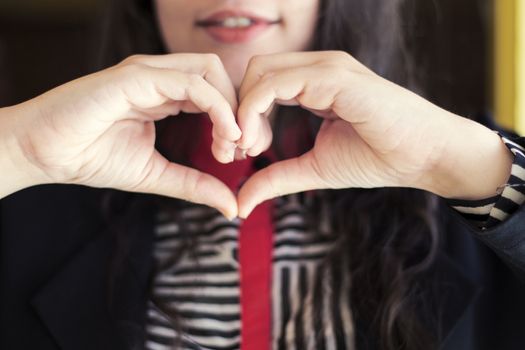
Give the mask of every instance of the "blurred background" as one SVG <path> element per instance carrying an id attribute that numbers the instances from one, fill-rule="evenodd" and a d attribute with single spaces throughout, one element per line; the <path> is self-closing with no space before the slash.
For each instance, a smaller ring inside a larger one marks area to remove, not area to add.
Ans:
<path id="1" fill-rule="evenodd" d="M 525 132 L 521 119 L 523 99 L 519 95 L 525 91 L 520 85 L 525 82 L 525 63 L 521 52 L 525 38 L 525 5 L 523 0 L 412 0 L 411 5 L 415 14 L 407 21 L 406 28 L 414 38 L 409 45 L 413 48 L 421 80 L 431 100 L 456 113 L 471 117 L 480 112 L 494 112 L 501 124 L 518 129 L 521 133 Z M 33 97 L 55 86 L 91 72 L 95 69 L 102 14 L 108 0 L 0 0 L 0 106 L 12 105 Z"/>

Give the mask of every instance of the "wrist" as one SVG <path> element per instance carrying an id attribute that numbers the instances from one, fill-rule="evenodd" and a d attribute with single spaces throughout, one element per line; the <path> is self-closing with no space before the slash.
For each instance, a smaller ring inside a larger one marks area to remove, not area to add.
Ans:
<path id="1" fill-rule="evenodd" d="M 23 152 L 18 141 L 18 133 L 17 131 L 19 118 L 23 118 L 22 105 L 16 105 L 18 106 L 0 108 L 0 169 L 2 169 L 0 176 L 0 199 L 5 197 L 22 189 L 45 182 L 36 180 L 38 177 L 33 165 L 28 161 Z"/>
<path id="2" fill-rule="evenodd" d="M 506 146 L 498 134 L 483 125 L 468 119 L 457 116 L 453 116 L 447 143 L 427 179 L 426 189 L 442 197 L 451 199 L 480 200 L 498 195 L 509 179 L 514 156 Z"/>

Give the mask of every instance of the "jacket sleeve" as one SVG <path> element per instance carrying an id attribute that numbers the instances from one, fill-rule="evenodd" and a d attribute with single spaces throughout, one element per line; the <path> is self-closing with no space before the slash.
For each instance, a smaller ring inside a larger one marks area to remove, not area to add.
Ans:
<path id="1" fill-rule="evenodd" d="M 525 280 L 525 162 L 525 137 L 514 136 L 502 131 L 497 131 L 504 143 L 514 155 L 514 159 L 509 179 L 502 192 L 497 196 L 478 201 L 452 200 L 446 199 L 447 204 L 465 219 L 468 230 L 493 250 L 514 270 Z"/>
<path id="2" fill-rule="evenodd" d="M 472 223 L 482 229 L 486 229 L 497 225 L 505 220 L 517 210 L 525 201 L 525 138 L 521 137 L 517 137 L 503 136 L 501 132 L 498 133 L 509 150 L 514 155 L 514 159 L 509 179 L 499 195 L 481 200 L 472 201 L 468 200 L 446 199 L 447 204 L 456 210 Z"/>

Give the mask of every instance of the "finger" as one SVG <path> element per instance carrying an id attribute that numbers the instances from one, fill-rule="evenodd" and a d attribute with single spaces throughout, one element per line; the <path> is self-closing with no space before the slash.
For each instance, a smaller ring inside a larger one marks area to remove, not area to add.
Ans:
<path id="1" fill-rule="evenodd" d="M 321 189 L 329 187 L 321 177 L 316 169 L 317 167 L 313 153 L 310 151 L 297 158 L 290 159 L 272 164 L 251 176 L 245 183 L 238 193 L 238 199 L 239 217 L 246 218 L 256 206 L 266 200 L 292 193 L 296 193 L 316 189 Z"/>
<path id="2" fill-rule="evenodd" d="M 186 74 L 184 83 L 185 87 L 184 95 L 179 97 L 177 93 L 174 93 L 173 98 L 185 99 L 189 100 L 204 112 L 208 114 L 213 124 L 213 127 L 217 129 L 217 135 L 230 141 L 236 141 L 241 137 L 241 132 L 236 122 L 234 114 L 228 102 L 220 92 L 212 86 L 209 82 L 199 75 L 191 74 Z M 164 69 L 150 68 L 157 70 L 156 74 L 162 83 L 157 87 L 168 96 L 172 93 L 169 89 L 172 88 L 174 83 L 169 80 L 171 74 L 178 75 L 175 71 L 171 70 L 165 71 Z M 164 75 L 164 78 L 160 77 Z"/>
<path id="3" fill-rule="evenodd" d="M 243 149 L 236 148 L 234 156 L 235 161 L 236 160 L 243 160 L 247 158 L 247 154 L 246 150 L 241 150 Z"/>
<path id="4" fill-rule="evenodd" d="M 146 170 L 146 175 L 141 182 L 131 189 L 124 189 L 139 192 L 156 194 L 186 200 L 192 202 L 206 205 L 215 208 L 224 214 L 227 218 L 232 219 L 237 216 L 238 209 L 236 199 L 234 195 L 227 186 L 216 178 L 210 175 L 191 168 L 170 162 L 156 151 L 155 151 Z"/>
<path id="5" fill-rule="evenodd" d="M 176 53 L 175 54 L 155 55 L 137 55 L 131 56 L 122 62 L 123 65 L 128 64 L 142 64 L 157 68 L 165 68 L 177 70 L 187 73 L 192 73 L 200 75 L 213 86 L 226 98 L 234 112 L 236 112 L 238 104 L 236 92 L 232 82 L 227 72 L 218 55 L 214 54 Z"/>
<path id="6" fill-rule="evenodd" d="M 185 105 L 189 100 L 195 107 L 208 114 L 216 131 L 216 137 L 222 138 L 232 143 L 232 144 L 239 139 L 241 132 L 237 124 L 231 107 L 222 94 L 199 75 L 182 73 L 176 70 L 161 68 L 154 68 L 144 66 L 134 72 L 136 81 L 134 84 L 124 84 L 124 94 L 132 110 L 137 106 L 144 108 L 165 104 L 168 100 L 179 101 Z M 228 159 L 234 159 L 232 154 Z M 224 161 L 221 157 L 218 161 Z"/>
<path id="7" fill-rule="evenodd" d="M 199 109 L 209 115 L 214 125 L 219 130 L 218 135 L 233 142 L 240 138 L 241 132 L 238 126 L 230 104 L 224 95 L 199 74 L 193 73 L 185 73 L 175 69 L 167 68 L 158 68 L 140 64 L 138 65 L 126 65 L 117 70 L 118 77 L 124 97 L 131 109 L 148 110 L 164 104 L 170 101 L 178 101 L 184 104 L 189 100 Z M 129 116 L 126 110 L 119 113 L 109 113 L 112 115 L 119 114 L 121 118 Z"/>
<path id="8" fill-rule="evenodd" d="M 268 149 L 271 145 L 273 137 L 273 133 L 270 124 L 269 120 L 265 117 L 260 122 L 261 127 L 256 143 L 247 151 L 247 155 L 253 157 L 257 156 Z"/>
<path id="9" fill-rule="evenodd" d="M 317 52 L 293 52 L 291 53 L 282 53 L 266 55 L 254 56 L 249 63 L 239 90 L 239 101 L 243 101 L 247 93 L 261 80 L 271 74 L 276 74 L 284 69 L 295 67 L 306 66 L 314 64 L 318 62 L 322 56 Z M 260 129 L 259 119 L 252 115 L 251 122 L 249 126 L 249 134 L 244 136 L 242 140 L 237 144 L 246 149 L 251 149 L 255 144 L 262 145 L 262 141 L 257 140 L 258 135 L 256 131 Z M 238 112 L 239 123 L 241 130 L 245 131 L 244 124 L 245 118 L 240 117 Z M 263 114 L 269 114 L 270 108 Z M 286 103 L 283 104 L 293 105 L 294 103 Z M 253 151 L 250 153 L 257 153 Z"/>
<path id="10" fill-rule="evenodd" d="M 214 139 L 211 148 L 213 156 L 220 162 L 226 164 L 234 161 L 235 158 L 236 146 L 232 143 L 224 140 Z"/>
<path id="11" fill-rule="evenodd" d="M 236 143 L 234 143 L 218 136 L 218 132 L 217 128 L 213 127 L 212 130 L 212 136 L 213 140 L 211 150 L 212 148 L 212 153 L 217 160 L 222 163 L 226 164 L 235 161 L 235 153 L 237 148 Z"/>
<path id="12" fill-rule="evenodd" d="M 257 141 L 261 127 L 260 117 L 267 114 L 273 103 L 283 100 L 289 101 L 288 105 L 293 105 L 296 98 L 304 89 L 306 82 L 304 77 L 302 77 L 297 73 L 298 69 L 296 68 L 291 72 L 288 70 L 272 76 L 267 76 L 262 80 L 258 82 L 243 99 L 239 107 L 237 116 L 239 125 L 242 131 L 242 137 L 236 144 L 243 149 L 251 149 Z M 284 86 L 279 86 L 280 83 L 284 83 Z"/>
<path id="13" fill-rule="evenodd" d="M 320 65 L 324 63 L 340 67 L 345 67 L 355 72 L 368 73 L 372 73 L 369 69 L 346 52 L 333 50 L 332 51 L 289 52 L 255 56 L 251 59 L 247 67 L 246 72 L 239 90 L 239 101 L 242 101 L 244 97 L 258 81 L 266 75 L 273 72 L 295 67 L 307 67 L 316 65 Z"/>
<path id="14" fill-rule="evenodd" d="M 226 155 L 215 148 L 212 152 L 219 162 L 231 161 L 234 157 L 234 142 L 240 138 L 241 133 L 230 105 L 221 93 L 201 76 L 197 74 L 187 74 L 171 69 L 142 66 L 134 71 L 135 83 L 124 84 L 124 94 L 132 110 L 138 107 L 143 110 L 165 104 L 171 101 L 180 101 L 183 108 L 197 109 L 208 114 L 213 124 L 214 139 L 223 139 L 231 143 L 230 154 Z M 128 78 L 130 72 L 126 71 Z"/>
<path id="15" fill-rule="evenodd" d="M 272 103 L 270 107 L 262 114 L 254 114 L 252 122 L 251 129 L 255 131 L 254 136 L 242 138 L 236 142 L 237 146 L 243 145 L 239 147 L 247 151 L 255 147 L 257 144 L 259 148 L 267 143 L 267 137 L 270 136 L 270 141 L 271 143 L 272 133 L 269 120 L 269 116 L 271 115 L 274 108 L 275 103 Z M 249 155 L 258 153 L 253 151 L 251 152 L 247 152 Z"/>
<path id="16" fill-rule="evenodd" d="M 338 77 L 333 77 L 333 68 L 321 69 L 312 69 L 308 67 L 294 67 L 266 77 L 257 83 L 243 99 L 238 110 L 238 122 L 242 132 L 242 137 L 236 144 L 243 149 L 250 149 L 257 141 L 261 122 L 257 119 L 268 110 L 272 103 L 291 105 L 297 104 L 306 109 L 325 111 L 332 110 L 337 97 L 343 87 Z M 328 112 L 321 115 L 332 117 Z"/>
<path id="17" fill-rule="evenodd" d="M 186 101 L 182 102 L 169 100 L 169 101 L 160 106 L 142 110 L 140 108 L 136 108 L 130 115 L 133 119 L 143 121 L 156 121 L 161 120 L 165 118 L 169 115 L 178 115 L 181 111 L 190 114 L 201 113 L 203 112 L 190 101 Z"/>
<path id="18" fill-rule="evenodd" d="M 239 90 L 239 101 L 242 101 L 247 92 L 264 76 L 269 73 L 289 68 L 312 65 L 319 62 L 327 54 L 313 50 L 312 52 L 292 52 L 255 56 L 249 61 L 244 77 Z"/>
<path id="19" fill-rule="evenodd" d="M 317 78 L 325 78 L 329 77 L 334 78 L 334 71 L 329 70 L 336 68 L 339 72 L 344 71 L 368 74 L 372 73 L 369 69 L 347 53 L 342 51 L 316 51 L 312 52 L 301 52 L 281 53 L 269 55 L 256 56 L 251 59 L 248 65 L 239 93 L 240 106 L 244 105 L 246 97 L 261 81 L 270 80 L 275 76 L 282 75 L 281 73 L 293 69 L 297 69 L 317 71 Z M 239 125 L 243 133 L 243 138 L 237 143 L 243 148 L 248 148 L 254 145 L 258 127 L 255 113 L 239 112 L 237 113 Z M 324 90 L 318 89 L 316 97 L 321 99 L 327 95 Z M 315 113 L 315 114 L 322 117 L 326 116 L 333 119 L 333 114 L 327 112 Z M 294 105 L 295 101 L 292 99 L 286 102 L 280 101 L 276 102 L 280 104 Z M 314 110 L 319 110 L 323 111 L 327 108 L 311 108 Z M 327 106 L 327 104 L 321 103 L 320 106 Z M 326 70 L 324 75 L 322 69 Z M 318 93 L 323 90 L 323 94 Z M 328 93 L 330 97 L 333 95 Z"/>

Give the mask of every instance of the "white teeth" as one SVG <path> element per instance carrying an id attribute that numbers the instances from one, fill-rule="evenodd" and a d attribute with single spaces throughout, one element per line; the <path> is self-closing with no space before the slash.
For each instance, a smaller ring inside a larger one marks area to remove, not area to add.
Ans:
<path id="1" fill-rule="evenodd" d="M 223 20 L 221 25 L 228 28 L 245 27 L 247 27 L 253 24 L 253 22 L 250 18 L 244 17 L 229 17 Z"/>

